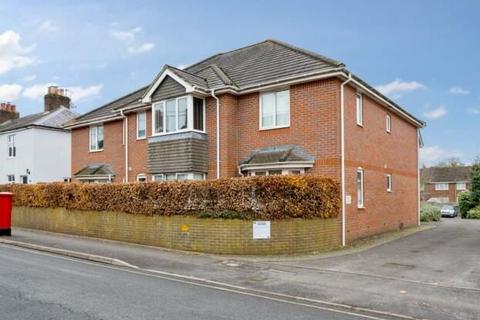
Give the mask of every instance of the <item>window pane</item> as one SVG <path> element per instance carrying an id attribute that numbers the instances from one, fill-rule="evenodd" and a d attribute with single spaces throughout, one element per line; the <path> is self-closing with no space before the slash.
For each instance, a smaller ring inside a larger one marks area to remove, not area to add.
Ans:
<path id="1" fill-rule="evenodd" d="M 168 173 L 164 176 L 166 176 L 166 180 L 168 181 L 172 181 L 176 179 L 176 174 L 174 173 Z"/>
<path id="2" fill-rule="evenodd" d="M 193 179 L 196 180 L 204 180 L 204 174 L 202 173 L 194 173 L 193 175 Z"/>
<path id="3" fill-rule="evenodd" d="M 267 94 L 263 94 L 261 97 L 261 127 L 271 127 L 275 125 L 274 121 L 275 119 L 275 95 L 274 93 L 271 93 Z"/>
<path id="4" fill-rule="evenodd" d="M 203 126 L 204 118 L 203 114 L 204 112 L 203 104 L 203 100 L 198 98 L 193 98 L 193 103 L 194 129 L 203 131 L 204 130 Z"/>
<path id="5" fill-rule="evenodd" d="M 358 94 L 356 97 L 356 112 L 357 124 L 363 124 L 363 106 L 362 95 Z"/>
<path id="6" fill-rule="evenodd" d="M 164 130 L 163 126 L 164 120 L 164 107 L 163 103 L 159 104 L 155 107 L 155 125 L 154 132 L 157 133 L 162 133 Z"/>
<path id="7" fill-rule="evenodd" d="M 357 170 L 357 206 L 359 207 L 363 207 L 364 203 L 363 186 L 363 171 L 359 170 L 358 172 Z"/>
<path id="8" fill-rule="evenodd" d="M 153 176 L 153 180 L 157 182 L 157 181 L 161 181 L 166 180 L 163 178 L 165 178 L 163 174 L 157 174 Z"/>
<path id="9" fill-rule="evenodd" d="M 171 132 L 176 131 L 176 100 L 170 100 L 166 102 L 166 132 Z"/>
<path id="10" fill-rule="evenodd" d="M 277 96 L 276 101 L 276 126 L 285 126 L 289 124 L 290 112 L 289 93 L 288 89 L 287 91 L 283 91 L 279 92 L 276 93 Z"/>
<path id="11" fill-rule="evenodd" d="M 97 149 L 103 149 L 104 141 L 103 130 L 103 126 L 98 126 L 97 129 Z"/>
<path id="12" fill-rule="evenodd" d="M 265 176 L 266 174 L 266 172 L 262 171 L 257 171 L 256 173 L 255 171 L 255 176 Z"/>
<path id="13" fill-rule="evenodd" d="M 178 130 L 185 129 L 187 128 L 187 99 L 185 98 L 183 98 L 178 100 Z"/>
<path id="14" fill-rule="evenodd" d="M 92 150 L 96 150 L 96 145 L 97 147 L 96 140 L 96 127 L 90 127 L 90 149 Z"/>
<path id="15" fill-rule="evenodd" d="M 146 136 L 146 113 L 144 112 L 139 112 L 141 113 L 137 113 L 137 137 L 142 138 Z"/>
<path id="16" fill-rule="evenodd" d="M 188 178 L 188 174 L 184 173 L 179 173 L 176 178 L 178 179 L 176 180 L 187 180 Z"/>
<path id="17" fill-rule="evenodd" d="M 269 173 L 269 175 L 280 175 L 282 174 L 282 170 L 270 170 Z"/>

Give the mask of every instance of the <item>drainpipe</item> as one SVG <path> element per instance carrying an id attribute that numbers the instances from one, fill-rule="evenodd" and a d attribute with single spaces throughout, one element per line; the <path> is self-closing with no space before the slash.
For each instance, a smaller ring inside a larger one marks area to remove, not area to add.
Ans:
<path id="1" fill-rule="evenodd" d="M 120 115 L 124 118 L 125 122 L 124 129 L 124 134 L 125 154 L 125 183 L 128 183 L 128 172 L 129 174 L 128 165 L 128 117 L 124 114 L 123 110 L 120 110 Z"/>
<path id="2" fill-rule="evenodd" d="M 342 221 L 342 246 L 346 246 L 346 211 L 345 200 L 346 196 L 345 185 L 345 134 L 344 111 L 345 106 L 344 97 L 344 87 L 347 83 L 351 81 L 352 79 L 351 73 L 348 74 L 348 79 L 341 84 L 340 89 L 340 100 L 341 106 L 340 105 L 341 116 L 340 114 L 341 119 L 340 124 L 341 122 L 341 190 L 342 202 L 341 200 L 342 205 L 341 209 Z"/>
<path id="3" fill-rule="evenodd" d="M 219 98 L 214 94 L 215 89 L 210 89 L 212 97 L 216 100 L 216 171 L 217 179 L 221 178 L 220 177 L 220 115 L 219 102 Z"/>
<path id="4" fill-rule="evenodd" d="M 417 203 L 417 213 L 418 219 L 417 223 L 419 227 L 421 224 L 420 217 L 421 217 L 420 213 L 421 197 L 421 192 L 420 188 L 421 184 L 420 179 L 420 163 L 419 159 L 420 147 L 420 129 L 417 128 L 417 189 L 417 198 L 418 196 Z"/>

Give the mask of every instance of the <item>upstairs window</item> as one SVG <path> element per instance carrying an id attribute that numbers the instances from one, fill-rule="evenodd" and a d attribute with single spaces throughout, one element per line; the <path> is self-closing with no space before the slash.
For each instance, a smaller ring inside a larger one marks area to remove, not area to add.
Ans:
<path id="1" fill-rule="evenodd" d="M 356 121 L 357 125 L 362 126 L 363 126 L 363 98 L 362 94 L 358 93 L 356 95 Z"/>
<path id="2" fill-rule="evenodd" d="M 9 175 L 7 175 L 7 181 L 10 183 L 14 183 L 15 181 L 15 175 L 11 174 Z"/>
<path id="3" fill-rule="evenodd" d="M 104 140 L 103 125 L 97 125 L 99 126 L 94 126 L 90 127 L 90 146 L 89 150 L 92 152 L 99 151 L 103 150 L 104 142 Z"/>
<path id="4" fill-rule="evenodd" d="M 449 190 L 449 184 L 447 183 L 435 183 L 435 190 L 438 191 L 444 191 Z"/>
<path id="5" fill-rule="evenodd" d="M 146 112 L 141 112 L 137 113 L 137 139 L 142 139 L 146 138 Z"/>
<path id="6" fill-rule="evenodd" d="M 290 100 L 289 90 L 284 91 L 265 93 L 261 94 L 260 99 L 260 129 L 268 129 L 286 127 L 290 126 Z"/>
<path id="7" fill-rule="evenodd" d="M 204 100 L 190 96 L 187 96 L 159 102 L 153 105 L 153 133 L 156 135 L 189 130 L 196 130 L 204 132 L 204 118 L 205 120 Z"/>
<path id="8" fill-rule="evenodd" d="M 463 191 L 467 189 L 466 187 L 466 183 L 464 182 L 460 182 L 456 183 L 456 190 Z"/>
<path id="9" fill-rule="evenodd" d="M 391 116 L 387 114 L 386 117 L 386 132 L 389 133 L 391 132 Z"/>
<path id="10" fill-rule="evenodd" d="M 11 158 L 15 158 L 16 156 L 15 136 L 14 134 L 12 135 L 8 135 L 7 137 L 8 153 L 8 157 Z"/>

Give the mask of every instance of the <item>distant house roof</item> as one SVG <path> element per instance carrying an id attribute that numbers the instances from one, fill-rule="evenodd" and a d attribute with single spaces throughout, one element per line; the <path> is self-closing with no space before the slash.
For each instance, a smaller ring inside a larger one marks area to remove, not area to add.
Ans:
<path id="1" fill-rule="evenodd" d="M 421 169 L 421 176 L 422 182 L 427 183 L 452 182 L 467 182 L 471 180 L 472 166 L 463 166 L 461 167 L 435 167 L 425 168 Z"/>
<path id="2" fill-rule="evenodd" d="M 311 167 L 314 162 L 315 158 L 297 145 L 280 145 L 276 146 L 272 146 L 256 149 L 245 159 L 241 162 L 240 166 L 242 169 L 250 167 L 254 167 L 268 165 L 299 164 L 299 167 Z"/>
<path id="3" fill-rule="evenodd" d="M 17 119 L 10 120 L 0 124 L 0 133 L 5 132 L 17 130 L 30 127 L 39 127 L 55 129 L 63 129 L 62 125 L 67 122 L 79 115 L 66 108 L 62 107 L 57 109 L 50 111 L 28 115 Z"/>
<path id="4" fill-rule="evenodd" d="M 86 166 L 73 175 L 77 178 L 89 178 L 102 177 L 115 176 L 115 173 L 112 168 L 109 164 L 99 163 L 97 164 L 90 164 Z"/>
<path id="5" fill-rule="evenodd" d="M 343 63 L 304 49 L 299 48 L 283 42 L 269 39 L 262 42 L 251 45 L 224 53 L 219 53 L 192 65 L 182 70 L 166 64 L 150 84 L 127 95 L 104 105 L 74 120 L 70 125 L 82 125 L 86 122 L 109 116 L 113 118 L 119 115 L 119 109 L 127 108 L 136 102 L 154 93 L 160 84 L 162 75 L 167 72 L 190 86 L 208 94 L 205 90 L 216 89 L 231 89 L 238 93 L 249 90 L 253 90 L 265 85 L 279 83 L 294 79 L 300 79 L 315 75 L 339 72 L 348 73 Z M 366 87 L 390 105 L 394 106 L 399 112 L 421 127 L 423 123 L 356 76 L 351 78 Z M 164 95 L 157 93 L 156 97 L 164 97 Z"/>

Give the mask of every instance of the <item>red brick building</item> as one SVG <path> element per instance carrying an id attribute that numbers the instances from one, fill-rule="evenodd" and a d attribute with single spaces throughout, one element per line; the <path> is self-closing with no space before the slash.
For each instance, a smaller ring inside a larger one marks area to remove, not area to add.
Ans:
<path id="1" fill-rule="evenodd" d="M 439 167 L 421 168 L 421 200 L 424 201 L 434 203 L 449 203 L 458 204 L 458 197 L 462 192 L 471 190 L 471 184 L 472 166 L 461 166 L 459 167 Z"/>
<path id="2" fill-rule="evenodd" d="M 425 124 L 347 70 L 342 63 L 279 41 L 268 40 L 260 43 L 210 57 L 182 70 L 166 65 L 149 85 L 81 116 L 67 126 L 72 129 L 72 175 L 76 180 L 95 182 L 103 181 L 122 182 L 185 179 L 208 179 L 245 175 L 312 174 L 330 176 L 342 184 L 343 207 L 342 214 L 344 240 L 349 241 L 384 231 L 391 230 L 418 223 L 419 186 L 418 163 L 419 129 Z"/>

